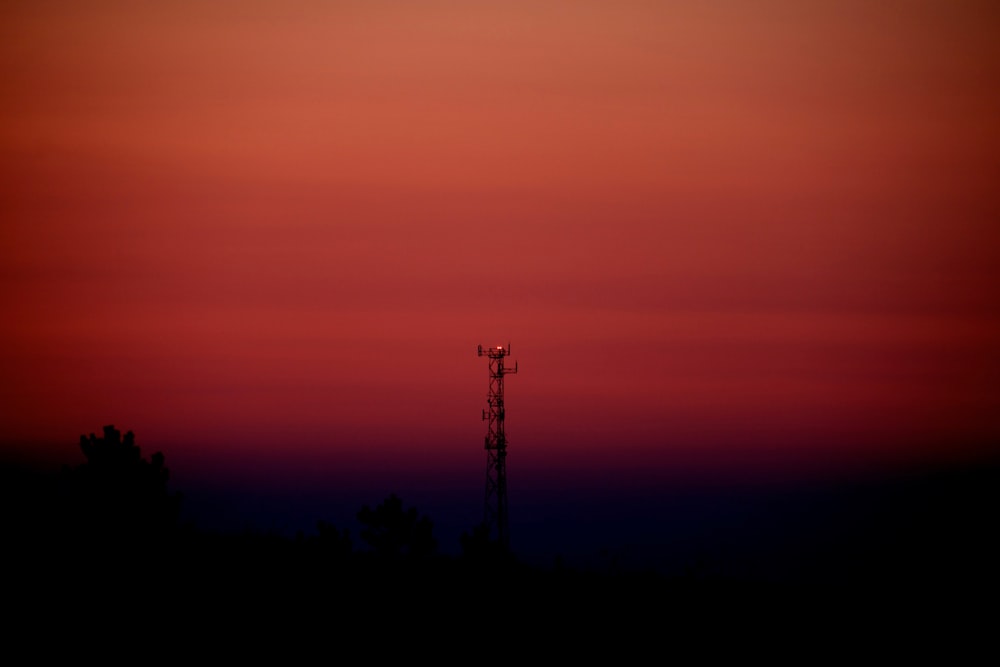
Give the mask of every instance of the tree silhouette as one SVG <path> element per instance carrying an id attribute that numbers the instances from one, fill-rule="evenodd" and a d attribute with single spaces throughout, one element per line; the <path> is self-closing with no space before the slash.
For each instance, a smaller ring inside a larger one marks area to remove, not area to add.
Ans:
<path id="1" fill-rule="evenodd" d="M 437 544 L 432 532 L 433 525 L 428 517 L 419 515 L 415 507 L 404 510 L 402 500 L 396 494 L 390 494 L 387 499 L 373 510 L 366 505 L 357 513 L 357 518 L 365 527 L 361 530 L 360 535 L 378 557 L 391 560 L 406 558 L 413 560 L 427 557 L 436 553 Z"/>
<path id="2" fill-rule="evenodd" d="M 324 566 L 337 565 L 343 565 L 349 562 L 353 555 L 353 544 L 348 529 L 340 530 L 333 524 L 324 520 L 318 520 L 316 526 L 317 534 L 307 537 L 300 530 L 296 537 L 296 542 L 305 548 L 305 552 L 310 558 L 312 563 Z"/>
<path id="3" fill-rule="evenodd" d="M 314 540 L 321 550 L 335 557 L 344 558 L 352 553 L 352 543 L 348 529 L 340 530 L 329 522 L 320 519 L 317 523 L 317 534 Z"/>
<path id="4" fill-rule="evenodd" d="M 113 425 L 107 425 L 100 438 L 93 434 L 80 437 L 80 447 L 87 461 L 74 467 L 63 467 L 65 519 L 70 534 L 78 538 L 119 542 L 151 539 L 167 537 L 177 527 L 181 497 L 168 492 L 169 471 L 165 466 L 165 456 L 160 452 L 154 453 L 149 461 L 143 458 L 131 430 L 123 436 Z"/>
<path id="5" fill-rule="evenodd" d="M 471 563 L 496 564 L 509 559 L 510 555 L 499 541 L 490 538 L 488 526 L 484 523 L 476 525 L 470 532 L 463 532 L 459 538 L 463 559 Z"/>

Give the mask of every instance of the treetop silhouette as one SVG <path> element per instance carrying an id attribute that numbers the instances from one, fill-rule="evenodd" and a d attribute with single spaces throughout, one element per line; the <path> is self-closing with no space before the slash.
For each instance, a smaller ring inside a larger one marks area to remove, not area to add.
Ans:
<path id="1" fill-rule="evenodd" d="M 402 558 L 417 559 L 433 555 L 437 549 L 437 543 L 433 535 L 433 524 L 427 516 L 420 516 L 417 510 L 412 507 L 404 510 L 402 500 L 395 494 L 391 494 L 373 510 L 367 504 L 357 513 L 357 518 L 364 526 L 360 533 L 361 538 L 369 545 L 377 556 L 389 559 L 398 559 Z"/>
<path id="2" fill-rule="evenodd" d="M 66 507 L 65 518 L 69 523 L 68 528 L 78 537 L 111 540 L 127 540 L 162 536 L 177 527 L 181 497 L 168 491 L 169 472 L 162 452 L 155 452 L 149 461 L 143 457 L 131 430 L 123 436 L 112 424 L 103 428 L 103 437 L 97 437 L 94 433 L 80 438 L 80 448 L 87 461 L 74 467 L 64 466 L 63 471 Z"/>

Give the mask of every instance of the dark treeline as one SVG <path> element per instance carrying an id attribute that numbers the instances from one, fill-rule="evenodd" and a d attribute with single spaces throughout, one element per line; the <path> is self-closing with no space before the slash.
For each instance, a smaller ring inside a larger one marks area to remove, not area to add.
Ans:
<path id="1" fill-rule="evenodd" d="M 454 623 L 482 623 L 484 610 L 516 609 L 521 618 L 572 619 L 581 628 L 602 623 L 626 624 L 635 629 L 666 620 L 686 625 L 740 618 L 742 623 L 792 622 L 850 607 L 855 614 L 915 615 L 997 591 L 996 513 L 1000 491 L 994 466 L 948 473 L 928 486 L 925 480 L 904 479 L 894 484 L 859 485 L 840 496 L 776 497 L 786 516 L 798 516 L 793 535 L 760 532 L 766 522 L 746 523 L 755 558 L 769 561 L 773 568 L 712 567 L 711 556 L 681 564 L 672 571 L 573 568 L 557 559 L 548 567 L 529 566 L 491 541 L 480 525 L 461 534 L 459 556 L 445 555 L 439 548 L 432 520 L 394 494 L 358 507 L 359 535 L 320 519 L 314 531 L 290 537 L 247 531 L 229 534 L 206 531 L 180 520 L 183 495 L 172 488 L 164 454 L 143 455 L 132 434 L 107 426 L 102 435 L 81 436 L 82 463 L 64 466 L 54 475 L 12 466 L 4 469 L 4 550 L 14 585 L 28 600 L 115 601 L 130 608 L 182 609 L 193 618 L 268 618 L 282 624 L 319 608 L 395 623 L 448 619 Z M 778 568 L 784 576 L 762 576 Z"/>
<path id="2" fill-rule="evenodd" d="M 581 595 L 591 602 L 626 593 L 647 595 L 664 582 L 650 571 L 609 574 L 575 570 L 555 561 L 550 569 L 529 566 L 491 541 L 482 526 L 471 526 L 460 538 L 461 555 L 445 555 L 439 548 L 432 520 L 394 494 L 358 508 L 359 535 L 321 519 L 311 533 L 300 532 L 292 537 L 248 530 L 232 533 L 213 532 L 181 521 L 183 494 L 171 489 L 169 470 L 161 451 L 145 458 L 133 435 L 106 425 L 102 435 L 81 436 L 80 448 L 85 460 L 77 465 L 63 465 L 55 475 L 14 467 L 6 468 L 3 482 L 7 554 L 20 588 L 29 593 L 78 599 L 117 597 L 185 608 L 199 601 L 194 613 L 243 614 L 294 610 L 330 603 L 358 608 L 404 603 L 417 606 L 449 598 L 454 604 L 481 605 L 502 591 L 511 600 L 542 600 L 566 613 L 580 607 L 569 602 Z"/>

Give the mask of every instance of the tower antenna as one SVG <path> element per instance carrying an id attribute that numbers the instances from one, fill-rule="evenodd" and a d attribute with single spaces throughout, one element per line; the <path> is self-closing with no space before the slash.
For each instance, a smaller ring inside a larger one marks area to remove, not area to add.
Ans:
<path id="1" fill-rule="evenodd" d="M 487 400 L 487 408 L 482 411 L 482 419 L 488 423 L 485 445 L 487 456 L 486 479 L 483 523 L 488 539 L 494 534 L 501 549 L 505 551 L 509 550 L 506 467 L 506 452 L 507 442 L 504 424 L 505 415 L 504 400 L 504 378 L 506 374 L 517 373 L 517 364 L 512 368 L 505 367 L 504 360 L 510 353 L 510 343 L 506 348 L 502 346 L 488 347 L 478 346 L 478 357 L 487 356 L 489 361 L 489 388 Z"/>

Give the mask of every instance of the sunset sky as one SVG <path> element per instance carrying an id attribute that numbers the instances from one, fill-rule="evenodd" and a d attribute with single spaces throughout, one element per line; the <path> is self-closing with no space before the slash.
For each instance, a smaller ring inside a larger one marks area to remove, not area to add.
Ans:
<path id="1" fill-rule="evenodd" d="M 506 381 L 512 516 L 518 489 L 612 489 L 697 475 L 730 479 L 926 461 L 975 460 L 1000 443 L 1000 16 L 996 3 L 968 0 L 860 1 L 579 2 L 191 1 L 160 3 L 38 1 L 5 3 L 0 24 L 0 428 L 7 453 L 75 462 L 79 436 L 110 424 L 134 432 L 144 452 L 163 451 L 178 483 L 200 477 L 277 488 L 397 489 L 412 499 L 431 486 L 468 493 L 473 520 L 482 507 L 487 366 L 475 347 L 509 343 L 520 372 Z"/>

